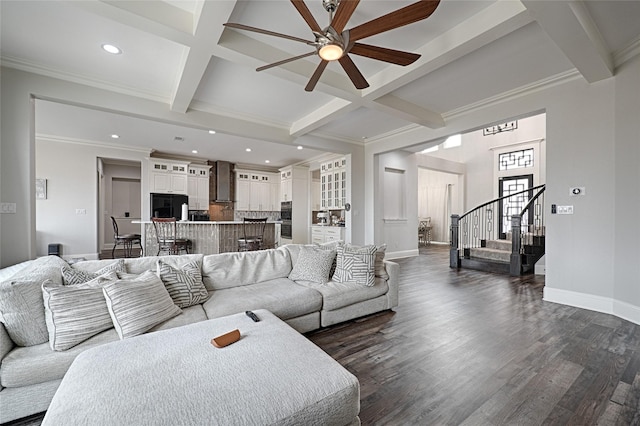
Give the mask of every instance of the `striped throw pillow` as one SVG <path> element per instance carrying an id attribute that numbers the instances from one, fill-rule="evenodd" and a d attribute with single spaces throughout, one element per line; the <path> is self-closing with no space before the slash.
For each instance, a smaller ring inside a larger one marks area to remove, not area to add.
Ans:
<path id="1" fill-rule="evenodd" d="M 103 287 L 103 291 L 111 318 L 120 339 L 131 337 L 142 334 L 156 325 L 176 316 L 182 312 L 174 303 L 159 277 L 151 271 L 146 271 L 137 279 L 131 281 L 119 280 L 108 284 Z"/>
<path id="2" fill-rule="evenodd" d="M 113 324 L 106 304 L 102 289 L 104 285 L 118 279 L 115 271 L 111 271 L 88 282 L 70 286 L 61 285 L 50 280 L 45 281 L 42 285 L 42 291 L 44 302 L 46 323 L 49 336 L 49 343 L 52 350 L 57 351 L 64 351 L 74 346 L 105 330 L 112 328 Z"/>
<path id="3" fill-rule="evenodd" d="M 109 264 L 95 272 L 89 272 L 73 268 L 72 266 L 66 265 L 61 268 L 64 285 L 74 285 L 84 283 L 94 279 L 108 272 L 114 271 L 119 272 L 126 272 L 125 264 L 123 259 L 120 259 L 115 262 Z"/>

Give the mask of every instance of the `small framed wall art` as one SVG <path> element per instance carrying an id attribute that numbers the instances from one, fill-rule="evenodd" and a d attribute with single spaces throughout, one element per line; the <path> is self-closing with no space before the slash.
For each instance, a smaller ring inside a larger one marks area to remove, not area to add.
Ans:
<path id="1" fill-rule="evenodd" d="M 35 183 L 35 195 L 36 199 L 47 199 L 47 179 L 40 178 L 36 178 Z"/>

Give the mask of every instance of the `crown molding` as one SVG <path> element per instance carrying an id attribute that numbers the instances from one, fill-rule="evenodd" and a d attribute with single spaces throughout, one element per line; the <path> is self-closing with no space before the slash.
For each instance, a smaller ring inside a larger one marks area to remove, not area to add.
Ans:
<path id="1" fill-rule="evenodd" d="M 153 151 L 152 149 L 130 147 L 125 145 L 113 144 L 102 142 L 77 138 L 63 137 L 56 136 L 37 133 L 35 137 L 36 141 L 45 141 L 63 143 L 105 148 L 112 149 L 116 149 L 146 154 L 149 157 Z"/>
<path id="2" fill-rule="evenodd" d="M 613 53 L 613 59 L 614 67 L 617 68 L 629 60 L 639 55 L 640 55 L 640 36 L 634 40 L 630 42 L 627 46 Z"/>
<path id="3" fill-rule="evenodd" d="M 442 114 L 445 121 L 460 117 L 478 110 L 493 106 L 505 102 L 529 95 L 536 92 L 583 77 L 577 69 L 572 69 L 521 87 L 511 90 L 502 93 L 482 100 L 450 111 Z"/>
<path id="4" fill-rule="evenodd" d="M 0 59 L 2 66 L 57 79 L 118 93 L 163 103 L 168 104 L 171 98 L 154 92 L 142 90 L 128 86 L 114 84 L 100 79 L 94 78 L 79 74 L 62 71 L 57 69 L 40 65 L 18 58 L 2 55 Z"/>

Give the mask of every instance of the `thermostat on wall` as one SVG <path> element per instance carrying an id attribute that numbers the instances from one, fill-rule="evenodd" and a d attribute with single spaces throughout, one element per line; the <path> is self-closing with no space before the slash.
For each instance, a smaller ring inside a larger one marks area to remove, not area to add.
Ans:
<path id="1" fill-rule="evenodd" d="M 571 187 L 570 190 L 570 195 L 572 196 L 585 195 L 585 187 Z"/>

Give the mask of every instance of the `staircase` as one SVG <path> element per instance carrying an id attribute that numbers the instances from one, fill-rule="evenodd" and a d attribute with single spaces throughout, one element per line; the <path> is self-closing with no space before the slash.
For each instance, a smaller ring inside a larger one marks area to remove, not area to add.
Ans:
<path id="1" fill-rule="evenodd" d="M 450 262 L 451 268 L 465 268 L 514 275 L 522 275 L 534 272 L 535 264 L 545 253 L 544 198 L 545 185 L 493 200 L 474 209 L 462 216 L 452 215 Z M 510 221 L 507 232 L 496 232 L 496 211 L 509 211 L 509 203 L 519 205 L 522 209 L 518 208 L 519 213 L 503 219 Z"/>

